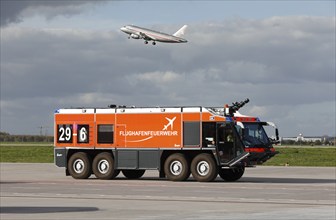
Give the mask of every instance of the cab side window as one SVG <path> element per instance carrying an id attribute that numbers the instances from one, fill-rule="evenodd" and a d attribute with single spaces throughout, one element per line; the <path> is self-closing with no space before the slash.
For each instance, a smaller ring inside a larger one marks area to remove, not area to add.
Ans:
<path id="1" fill-rule="evenodd" d="M 202 145 L 203 147 L 207 147 L 214 146 L 216 142 L 216 123 L 214 122 L 203 122 L 202 125 Z"/>
<path id="2" fill-rule="evenodd" d="M 98 137 L 97 139 L 98 143 L 113 143 L 114 127 L 114 125 L 112 124 L 101 124 L 103 125 L 98 125 Z"/>

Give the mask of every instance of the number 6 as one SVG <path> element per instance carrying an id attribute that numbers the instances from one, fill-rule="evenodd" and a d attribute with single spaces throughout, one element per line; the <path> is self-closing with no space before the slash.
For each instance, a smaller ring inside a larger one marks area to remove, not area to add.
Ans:
<path id="1" fill-rule="evenodd" d="M 79 131 L 79 142 L 86 142 L 87 140 L 87 131 L 85 127 L 82 127 Z"/>

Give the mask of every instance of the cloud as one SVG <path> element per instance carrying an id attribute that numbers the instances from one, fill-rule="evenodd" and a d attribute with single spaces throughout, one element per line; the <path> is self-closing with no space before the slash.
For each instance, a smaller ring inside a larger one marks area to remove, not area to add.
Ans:
<path id="1" fill-rule="evenodd" d="M 164 72 L 154 71 L 156 72 L 141 73 L 133 75 L 128 79 L 131 81 L 137 82 L 140 81 L 146 81 L 150 83 L 156 84 L 160 86 L 171 82 L 178 81 L 180 77 L 180 75 L 171 71 Z"/>
<path id="2" fill-rule="evenodd" d="M 52 113 L 56 108 L 89 106 L 104 107 L 111 104 L 145 106 L 190 105 L 217 106 L 250 98 L 250 103 L 240 111 L 246 114 L 258 115 L 262 120 L 274 121 L 279 125 L 281 134 L 285 136 L 295 135 L 299 132 L 306 135 L 335 134 L 335 88 L 335 17 L 309 17 L 293 16 L 291 17 L 276 17 L 259 20 L 235 19 L 214 23 L 200 23 L 191 25 L 186 36 L 188 44 L 172 44 L 144 45 L 141 40 L 128 39 L 123 33 L 111 31 L 96 31 L 80 29 L 35 29 L 10 26 L 2 28 L 1 39 L 1 130 L 13 133 L 23 133 L 40 132 L 36 127 L 47 124 L 52 127 Z"/>
<path id="3" fill-rule="evenodd" d="M 66 16 L 70 16 L 82 13 L 83 11 L 88 9 L 89 6 L 96 4 L 100 4 L 105 1 L 88 1 L 84 0 L 78 1 L 68 1 L 60 0 L 62 1 L 48 0 L 43 1 L 39 0 L 19 0 L 21 1 L 13 0 L 14 1 L 6 0 L 2 0 L 0 4 L 1 4 L 1 27 L 9 25 L 11 23 L 17 23 L 22 21 L 26 17 L 30 17 L 36 15 L 42 15 L 47 19 L 51 19 L 57 16 L 61 15 Z"/>

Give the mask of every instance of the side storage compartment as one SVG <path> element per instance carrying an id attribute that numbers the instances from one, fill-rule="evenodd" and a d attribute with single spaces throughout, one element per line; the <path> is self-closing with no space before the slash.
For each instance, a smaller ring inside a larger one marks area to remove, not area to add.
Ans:
<path id="1" fill-rule="evenodd" d="M 159 169 L 159 165 L 160 163 L 159 161 L 160 151 L 156 149 L 154 150 L 143 150 L 129 149 L 119 150 L 119 149 L 115 151 L 116 163 L 116 168 L 119 169 L 141 169 L 145 170 L 148 169 Z"/>
<path id="2" fill-rule="evenodd" d="M 67 161 L 67 149 L 65 148 L 54 148 L 54 162 L 56 166 L 61 167 L 66 167 Z"/>

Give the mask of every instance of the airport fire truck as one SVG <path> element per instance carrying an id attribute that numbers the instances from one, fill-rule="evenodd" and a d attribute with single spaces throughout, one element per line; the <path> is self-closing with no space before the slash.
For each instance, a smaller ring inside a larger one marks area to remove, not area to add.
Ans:
<path id="1" fill-rule="evenodd" d="M 238 109 L 247 103 L 248 99 L 242 102 L 219 108 L 213 107 L 192 107 L 188 106 L 170 107 L 132 107 L 111 105 L 107 108 L 79 108 L 59 109 L 55 111 L 54 120 L 55 150 L 55 164 L 59 167 L 65 167 L 66 174 L 78 179 L 86 179 L 93 174 L 100 179 L 114 179 L 121 171 L 126 178 L 134 179 L 139 178 L 148 170 L 158 170 L 160 177 L 175 181 L 184 181 L 192 174 L 193 178 L 198 181 L 212 181 L 218 176 L 227 181 L 236 181 L 243 175 L 246 167 L 263 163 L 277 153 L 272 146 L 276 141 L 268 138 L 263 126 L 267 125 L 276 126 L 271 122 L 261 122 L 257 117 L 250 117 L 239 114 Z"/>

